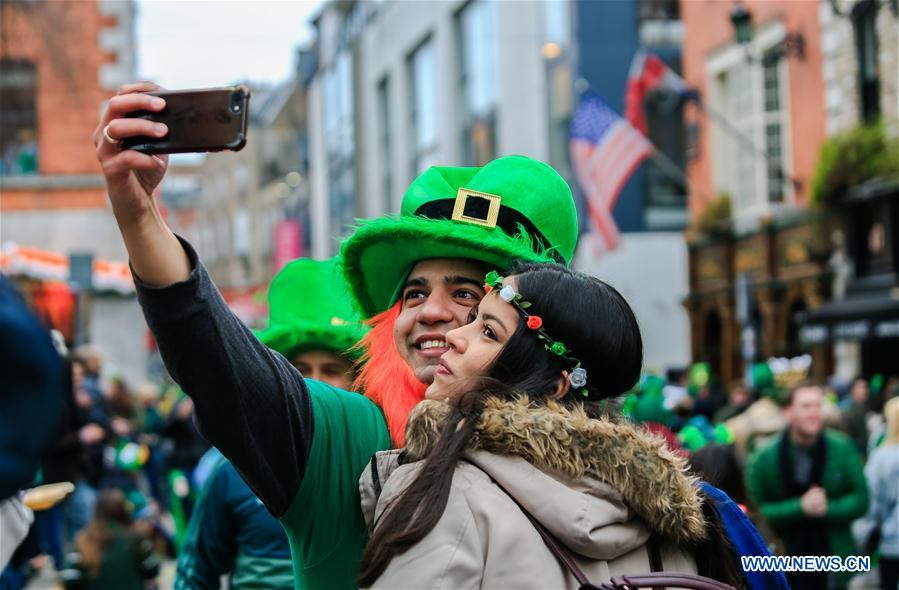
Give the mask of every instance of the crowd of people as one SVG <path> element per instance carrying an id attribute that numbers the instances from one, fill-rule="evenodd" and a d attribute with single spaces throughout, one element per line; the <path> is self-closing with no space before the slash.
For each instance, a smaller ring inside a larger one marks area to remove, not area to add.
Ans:
<path id="1" fill-rule="evenodd" d="M 60 418 L 37 463 L 38 468 L 27 484 L 52 489 L 54 485 L 71 484 L 71 488 L 53 504 L 36 508 L 29 533 L 0 579 L 0 588 L 11 590 L 23 587 L 29 578 L 45 567 L 54 569 L 69 588 L 145 588 L 157 577 L 161 560 L 176 557 L 198 490 L 194 473 L 209 444 L 200 436 L 192 420 L 192 401 L 176 386 L 145 383 L 133 391 L 122 377 L 102 378 L 102 351 L 95 346 L 82 346 L 70 351 L 62 350 L 64 382 L 59 398 Z M 28 421 L 23 421 L 19 436 L 28 436 Z M 48 404 L 46 417 L 52 424 L 52 404 Z"/>
<path id="2" fill-rule="evenodd" d="M 897 499 L 899 489 L 899 378 L 876 375 L 869 381 L 859 377 L 848 383 L 820 384 L 808 378 L 809 358 L 796 358 L 791 369 L 774 359 L 754 366 L 747 386 L 742 379 L 726 391 L 711 377 L 707 364 L 696 364 L 688 370 L 669 372 L 668 381 L 648 375 L 624 402 L 624 413 L 666 439 L 669 446 L 688 455 L 692 470 L 700 477 L 725 491 L 747 511 L 774 552 L 781 555 L 877 556 L 883 588 L 895 589 L 899 522 Z M 791 573 L 787 576 L 792 588 L 846 588 L 851 572 L 829 577 L 827 572 Z"/>
<path id="3" fill-rule="evenodd" d="M 478 168 L 433 166 L 411 182 L 398 215 L 366 221 L 344 242 L 335 261 L 296 260 L 282 269 L 269 288 L 269 325 L 254 334 L 229 310 L 192 245 L 168 230 L 153 196 L 165 174 L 167 159 L 120 148 L 125 136 L 163 136 L 167 130 L 126 113 L 165 108 L 151 84 L 134 84 L 111 99 L 93 138 L 114 214 L 129 254 L 139 301 L 175 387 L 159 399 L 148 387 L 135 396 L 120 379 L 102 387 L 95 355 L 74 354 L 61 422 L 40 458 L 44 483 L 71 481 L 74 489 L 60 504 L 37 512 L 37 539 L 62 569 L 78 564 L 72 583 L 90 588 L 147 588 L 155 583 L 159 555 L 177 557 L 176 588 L 569 587 L 603 584 L 753 589 L 846 587 L 848 574 L 827 572 L 750 571 L 739 558 L 784 555 L 878 555 L 883 588 L 895 587 L 899 423 L 896 380 L 856 381 L 844 397 L 802 378 L 784 382 L 784 362 L 792 376 L 807 374 L 808 359 L 759 364 L 748 381 L 723 390 L 705 363 L 657 377 L 643 372 L 643 340 L 633 310 L 612 285 L 569 269 L 579 230 L 570 188 L 552 167 L 527 157 L 507 155 Z M 62 554 L 67 546 L 79 556 L 68 561 Z"/>

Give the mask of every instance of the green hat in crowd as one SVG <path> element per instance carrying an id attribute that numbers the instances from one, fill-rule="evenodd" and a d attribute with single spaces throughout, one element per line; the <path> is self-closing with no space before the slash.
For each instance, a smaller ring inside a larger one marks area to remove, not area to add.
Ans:
<path id="1" fill-rule="evenodd" d="M 766 362 L 757 362 L 752 365 L 750 372 L 750 385 L 757 393 L 761 397 L 767 397 L 779 403 L 782 401 L 783 393 L 780 387 L 777 386 L 775 377 L 770 365 Z"/>
<path id="2" fill-rule="evenodd" d="M 268 289 L 269 315 L 269 324 L 267 328 L 257 333 L 258 339 L 290 360 L 298 354 L 312 350 L 328 351 L 355 358 L 351 349 L 367 331 L 367 327 L 361 323 L 348 295 L 346 286 L 335 259 L 320 261 L 308 259 L 297 259 L 287 264 L 273 279 Z"/>
<path id="3" fill-rule="evenodd" d="M 341 250 L 344 272 L 350 291 L 364 316 L 370 317 L 388 309 L 396 300 L 413 264 L 421 260 L 436 258 L 463 258 L 485 262 L 489 267 L 503 270 L 519 259 L 530 261 L 556 261 L 569 265 L 573 256 L 578 234 L 576 210 L 569 186 L 556 171 L 546 164 L 524 156 L 507 156 L 492 161 L 482 167 L 431 167 L 414 180 L 404 196 L 399 217 L 389 216 L 365 222 L 344 243 Z"/>
<path id="4" fill-rule="evenodd" d="M 686 425 L 678 433 L 678 437 L 685 449 L 692 453 L 702 448 L 708 444 L 708 439 L 699 427 L 692 425 Z"/>
<path id="5" fill-rule="evenodd" d="M 692 394 L 695 395 L 698 390 L 708 385 L 711 379 L 711 369 L 709 364 L 701 361 L 690 366 L 688 373 L 688 389 L 692 390 Z"/>

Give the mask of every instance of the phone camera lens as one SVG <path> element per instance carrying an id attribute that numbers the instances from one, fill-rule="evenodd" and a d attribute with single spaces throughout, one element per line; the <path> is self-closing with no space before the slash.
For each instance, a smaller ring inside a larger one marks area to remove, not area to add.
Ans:
<path id="1" fill-rule="evenodd" d="M 231 95 L 230 102 L 230 108 L 231 112 L 236 114 L 240 112 L 242 107 L 241 102 L 242 96 L 240 92 L 235 92 Z"/>

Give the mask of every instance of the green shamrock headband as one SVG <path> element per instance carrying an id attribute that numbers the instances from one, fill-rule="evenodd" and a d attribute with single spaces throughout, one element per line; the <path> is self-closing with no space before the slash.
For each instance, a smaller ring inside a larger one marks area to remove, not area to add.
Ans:
<path id="1" fill-rule="evenodd" d="M 527 311 L 532 304 L 524 299 L 522 295 L 516 292 L 511 285 L 502 286 L 504 278 L 496 271 L 490 271 L 485 278 L 485 290 L 488 294 L 495 289 L 499 297 L 513 306 L 524 321 L 529 329 L 535 332 L 538 338 L 542 341 L 547 351 L 563 359 L 571 368 L 568 378 L 572 388 L 576 390 L 584 388 L 587 381 L 587 372 L 582 366 L 578 359 L 569 355 L 570 351 L 564 343 L 554 339 L 544 330 L 542 318 L 538 315 L 532 314 Z M 586 397 L 589 393 L 585 390 L 581 393 Z"/>

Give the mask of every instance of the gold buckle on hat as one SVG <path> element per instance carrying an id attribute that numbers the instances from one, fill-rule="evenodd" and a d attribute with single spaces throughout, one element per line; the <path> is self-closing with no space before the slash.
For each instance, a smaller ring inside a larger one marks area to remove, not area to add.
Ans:
<path id="1" fill-rule="evenodd" d="M 490 228 L 495 228 L 497 224 L 502 196 L 472 190 L 464 188 L 459 188 L 457 194 L 451 219 L 457 221 L 473 224 Z M 489 202 L 486 218 L 481 218 L 473 217 L 464 214 L 465 209 L 468 199 L 472 197 L 485 199 Z"/>

